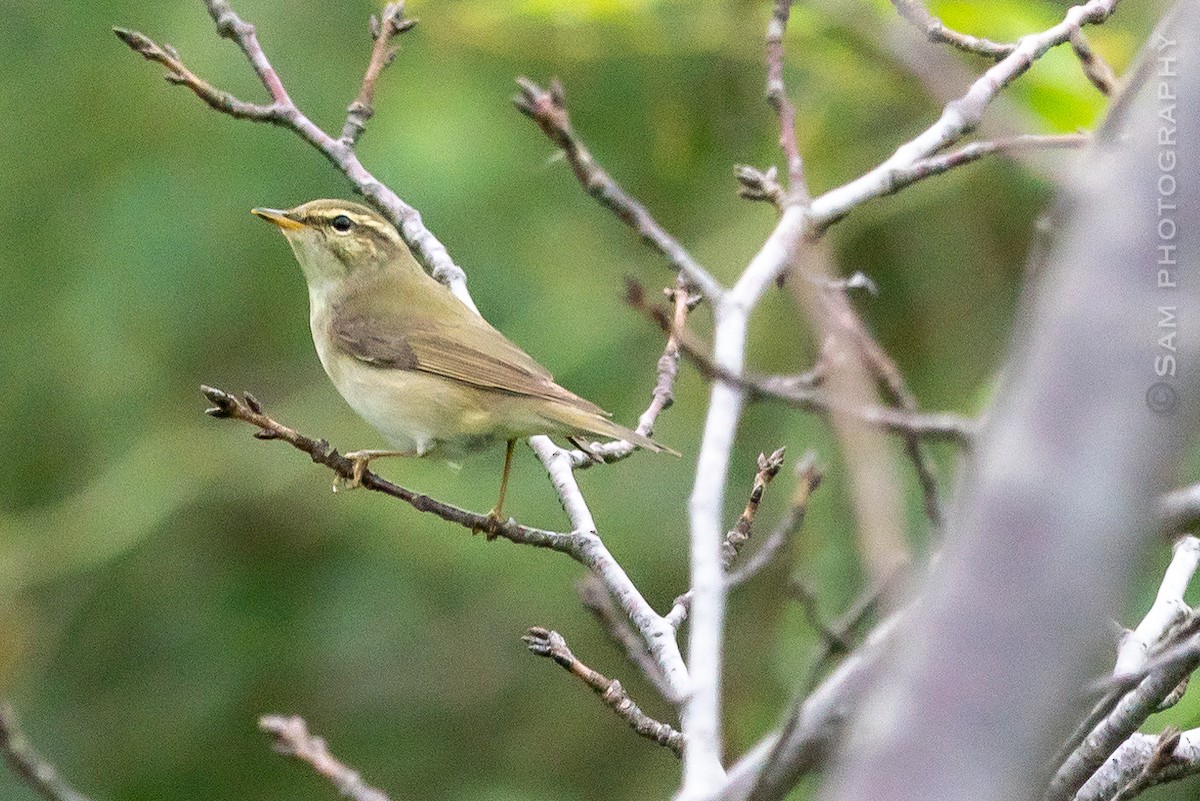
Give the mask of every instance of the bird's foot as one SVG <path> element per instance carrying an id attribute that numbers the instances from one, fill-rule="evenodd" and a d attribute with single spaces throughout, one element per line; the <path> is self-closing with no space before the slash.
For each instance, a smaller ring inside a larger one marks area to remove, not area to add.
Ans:
<path id="1" fill-rule="evenodd" d="M 340 475 L 334 478 L 333 491 L 336 492 L 343 488 L 349 490 L 361 487 L 370 463 L 374 459 L 393 456 L 411 456 L 412 453 L 388 450 L 372 450 L 368 449 L 345 453 L 345 458 L 352 462 L 352 474 L 348 479 Z"/>
<path id="2" fill-rule="evenodd" d="M 487 542 L 493 541 L 498 535 L 498 528 L 508 521 L 502 517 L 500 506 L 492 508 L 486 515 L 486 521 L 480 524 L 478 528 L 474 530 L 474 533 L 481 531 L 485 533 Z"/>

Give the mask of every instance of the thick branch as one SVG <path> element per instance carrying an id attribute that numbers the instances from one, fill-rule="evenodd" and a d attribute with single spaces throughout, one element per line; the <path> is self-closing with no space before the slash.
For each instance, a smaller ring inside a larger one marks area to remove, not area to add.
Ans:
<path id="1" fill-rule="evenodd" d="M 1126 800 L 1153 785 L 1178 780 L 1200 773 L 1200 729 L 1193 729 L 1180 734 L 1176 729 L 1172 738 L 1164 740 L 1163 735 L 1133 734 L 1076 795 L 1074 801 L 1114 801 L 1123 793 Z"/>
<path id="2" fill-rule="evenodd" d="M 558 80 L 552 81 L 549 92 L 527 78 L 521 78 L 517 80 L 522 93 L 514 97 L 514 103 L 521 112 L 535 121 L 546 136 L 563 152 L 577 179 L 587 193 L 612 212 L 623 222 L 635 230 L 645 242 L 667 258 L 671 265 L 683 275 L 692 286 L 712 302 L 723 293 L 722 287 L 699 263 L 694 260 L 683 246 L 662 228 L 643 205 L 624 191 L 594 159 L 572 128 L 566 107 L 563 89 Z"/>
<path id="3" fill-rule="evenodd" d="M 324 740 L 310 733 L 304 720 L 298 716 L 286 717 L 278 715 L 267 715 L 259 719 L 259 728 L 273 737 L 273 749 L 278 753 L 308 764 L 334 787 L 340 795 L 355 801 L 390 801 L 385 793 L 366 784 L 359 774 L 338 760 L 330 753 Z"/>
<path id="4" fill-rule="evenodd" d="M 670 749 L 678 756 L 682 756 L 684 745 L 683 735 L 669 725 L 655 720 L 642 711 L 630 698 L 618 680 L 609 679 L 578 660 L 567 646 L 564 638 L 557 632 L 534 626 L 522 639 L 534 654 L 552 659 L 558 664 L 581 680 L 600 696 L 601 700 L 641 736 Z"/>
<path id="5" fill-rule="evenodd" d="M 1023 794 L 1046 769 L 1046 756 L 1066 736 L 1106 621 L 1116 610 L 1138 556 L 1154 531 L 1153 503 L 1194 436 L 1197 417 L 1191 405 L 1167 417 L 1147 401 L 1146 364 L 1152 362 L 1155 340 L 1137 335 L 1138 310 L 1173 301 L 1146 276 L 1156 274 L 1157 221 L 1162 214 L 1151 175 L 1159 173 L 1161 119 L 1156 76 L 1111 116 L 1058 205 L 1060 235 L 1028 317 L 1019 320 L 1005 384 L 972 459 L 947 535 L 948 543 L 893 666 L 863 709 L 822 797 L 829 799 L 1008 798 Z M 1087 754 L 1074 754 L 1052 786 L 1050 798 L 1067 801 L 1195 665 L 1181 661 L 1146 678 L 1088 738 Z M 1172 197 L 1181 220 L 1200 210 L 1200 162 L 1194 149 L 1179 148 L 1173 174 L 1181 189 Z M 1012 58 L 1061 37 L 1082 22 L 1106 17 L 1115 5 L 1091 2 L 1072 8 L 1053 36 L 1023 37 Z M 1195 73 L 1180 71 L 1175 83 L 1179 130 L 1200 126 L 1200 92 Z M 1171 35 L 1181 64 L 1197 42 L 1196 2 L 1185 2 Z M 1185 398 L 1195 394 L 1200 363 L 1194 355 L 1179 367 L 1173 390 Z M 1196 258 L 1199 239 L 1180 227 L 1177 259 Z"/>
<path id="6" fill-rule="evenodd" d="M 39 755 L 21 729 L 14 712 L 7 702 L 0 701 L 0 751 L 12 771 L 22 782 L 46 801 L 90 801 L 88 797 L 72 789 L 54 767 Z"/>
<path id="7" fill-rule="evenodd" d="M 640 634 L 633 629 L 624 613 L 616 607 L 610 594 L 603 584 L 595 575 L 590 574 L 577 583 L 577 591 L 582 604 L 600 624 L 612 641 L 623 649 L 627 657 L 655 687 L 664 698 L 673 699 L 673 692 L 663 676 L 662 670 L 649 652 L 647 644 Z"/>

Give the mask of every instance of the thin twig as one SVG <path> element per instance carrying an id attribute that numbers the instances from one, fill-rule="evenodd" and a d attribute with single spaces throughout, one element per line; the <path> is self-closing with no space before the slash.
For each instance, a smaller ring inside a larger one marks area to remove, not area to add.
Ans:
<path id="1" fill-rule="evenodd" d="M 894 591 L 905 571 L 899 569 L 892 575 L 862 591 L 842 613 L 826 624 L 818 616 L 810 618 L 810 622 L 821 636 L 823 642 L 821 650 L 813 661 L 807 686 L 813 688 L 831 663 L 839 656 L 849 653 L 849 649 L 842 647 L 850 645 L 858 631 L 877 609 L 882 599 Z M 816 616 L 815 598 L 811 613 Z"/>
<path id="2" fill-rule="evenodd" d="M 801 410 L 824 414 L 836 409 L 855 416 L 862 422 L 899 434 L 909 434 L 921 438 L 950 441 L 968 448 L 978 427 L 977 421 L 950 413 L 910 412 L 904 409 L 875 406 L 859 407 L 837 402 L 814 386 L 819 373 L 796 376 L 761 376 L 746 372 L 737 373 L 723 367 L 706 354 L 710 348 L 687 328 L 676 330 L 669 317 L 661 308 L 647 303 L 640 285 L 635 282 L 628 282 L 627 302 L 657 324 L 665 333 L 677 335 L 681 352 L 707 378 L 734 386 L 754 398 L 774 398 Z"/>
<path id="3" fill-rule="evenodd" d="M 13 773 L 25 784 L 46 801 L 89 801 L 88 797 L 71 788 L 59 774 L 56 768 L 39 755 L 21 729 L 13 709 L 6 701 L 0 701 L 0 750 Z"/>
<path id="4" fill-rule="evenodd" d="M 774 530 L 742 565 L 726 574 L 726 589 L 733 589 L 747 582 L 759 573 L 775 559 L 802 525 L 811 493 L 820 485 L 823 473 L 816 465 L 815 453 L 810 450 L 798 464 L 796 472 L 798 481 L 787 511 Z M 687 620 L 694 593 L 690 590 L 675 599 L 666 619 L 677 629 Z M 727 534 L 726 542 L 735 534 L 736 527 Z"/>
<path id="5" fill-rule="evenodd" d="M 361 477 L 361 486 L 398 498 L 416 508 L 474 531 L 486 531 L 489 539 L 500 537 L 515 543 L 566 553 L 593 572 L 618 601 L 644 639 L 650 652 L 660 667 L 671 699 L 680 698 L 686 681 L 686 674 L 673 637 L 674 629 L 654 612 L 597 535 L 585 504 L 573 517 L 573 522 L 585 524 L 570 534 L 543 530 L 521 525 L 512 520 L 501 521 L 448 505 L 389 482 L 367 470 Z M 324 465 L 346 480 L 354 477 L 354 462 L 341 455 L 326 442 L 305 436 L 265 415 L 258 401 L 248 394 L 242 399 L 210 387 L 202 387 L 203 394 L 215 405 L 206 412 L 214 417 L 236 419 L 257 427 L 256 438 L 279 439 L 308 454 L 314 462 Z M 569 466 L 559 467 L 559 459 L 570 459 L 566 452 L 556 448 L 544 437 L 535 437 L 535 447 L 553 447 L 556 452 L 543 456 L 550 466 L 552 482 L 564 498 L 579 498 L 571 504 L 583 503 Z M 571 481 L 574 489 L 561 486 L 564 481 Z"/>
<path id="6" fill-rule="evenodd" d="M 996 154 L 1010 154 L 1020 150 L 1043 149 L 1077 149 L 1086 146 L 1090 140 L 1089 134 L 1068 134 L 1044 135 L 1026 134 L 1003 139 L 974 142 L 956 150 L 916 161 L 906 168 L 896 170 L 888 176 L 888 182 L 882 194 L 892 194 L 921 180 L 945 173 L 954 168 L 975 162 L 986 156 Z"/>
<path id="7" fill-rule="evenodd" d="M 362 487 L 400 499 L 419 511 L 428 513 L 471 530 L 487 532 L 489 539 L 500 537 L 515 543 L 570 553 L 575 553 L 577 543 L 575 535 L 543 530 L 521 525 L 512 520 L 500 521 L 446 504 L 392 483 L 367 470 L 361 478 Z M 210 416 L 240 420 L 258 428 L 255 437 L 264 440 L 279 439 L 308 454 L 313 461 L 330 469 L 343 479 L 350 480 L 354 477 L 355 462 L 338 453 L 328 442 L 308 437 L 276 421 L 265 414 L 256 398 L 248 394 L 242 399 L 218 389 L 202 386 L 202 394 L 215 405 L 206 411 Z"/>
<path id="8" fill-rule="evenodd" d="M 783 465 L 785 449 L 781 447 L 769 455 L 760 453 L 757 462 L 757 469 L 750 494 L 745 507 L 732 529 L 727 533 L 722 550 L 723 565 L 726 571 L 731 567 L 738 555 L 742 546 L 749 540 L 754 522 L 766 487 L 771 483 Z"/>
<path id="9" fill-rule="evenodd" d="M 817 489 L 823 479 L 823 472 L 817 465 L 815 452 L 809 450 L 796 466 L 797 483 L 789 503 L 789 508 L 772 532 L 751 555 L 726 576 L 731 587 L 737 587 L 753 578 L 775 559 L 802 525 L 812 493 Z"/>
<path id="10" fill-rule="evenodd" d="M 902 18 L 916 27 L 924 33 L 930 42 L 950 45 L 962 51 L 976 54 L 995 60 L 1001 59 L 1011 54 L 1017 45 L 996 42 L 955 31 L 945 26 L 940 19 L 934 17 L 920 0 L 892 0 L 892 4 Z"/>
<path id="11" fill-rule="evenodd" d="M 820 612 L 817 595 L 805 582 L 795 577 L 788 585 L 789 592 L 799 603 L 807 621 L 820 637 L 824 645 L 826 655 L 840 655 L 850 652 L 852 645 L 848 630 L 839 630 L 834 626 L 826 624 Z M 827 657 L 823 655 L 820 661 Z"/>
<path id="12" fill-rule="evenodd" d="M 652 437 L 659 415 L 674 404 L 674 389 L 680 358 L 680 350 L 677 337 L 670 335 L 656 366 L 657 381 L 653 390 L 651 403 L 639 418 L 636 431 L 645 436 Z M 577 470 L 586 469 L 600 463 L 610 464 L 626 458 L 636 450 L 632 443 L 621 441 L 613 441 L 601 444 L 593 444 L 586 453 L 577 449 L 570 452 L 573 467 Z M 675 287 L 666 289 L 665 293 L 674 308 L 674 327 L 681 330 L 685 325 L 688 312 L 700 303 L 701 295 L 688 291 L 684 277 L 680 274 Z"/>
<path id="13" fill-rule="evenodd" d="M 354 189 L 394 224 L 415 254 L 435 278 L 445 284 L 469 308 L 477 310 L 466 287 L 466 273 L 452 260 L 444 245 L 425 227 L 419 211 L 404 201 L 365 168 L 349 142 L 334 138 L 318 126 L 295 105 L 259 43 L 254 26 L 237 15 L 227 0 L 204 0 L 220 36 L 230 39 L 239 46 L 272 99 L 270 105 L 242 102 L 230 94 L 216 89 L 187 69 L 173 48 L 159 44 L 139 32 L 119 28 L 113 29 L 117 36 L 140 55 L 165 67 L 168 81 L 185 86 L 215 110 L 237 118 L 274 124 L 291 131 L 326 157 L 349 181 Z"/>
<path id="14" fill-rule="evenodd" d="M 773 10 L 766 37 L 766 60 L 767 64 L 766 99 L 775 111 L 779 121 L 779 143 L 787 164 L 788 184 L 785 203 L 805 204 L 811 199 L 806 183 L 803 163 L 796 132 L 796 111 L 787 94 L 783 76 L 784 58 L 784 38 L 793 0 L 775 0 Z"/>
<path id="15" fill-rule="evenodd" d="M 623 222 L 635 230 L 645 242 L 665 257 L 675 269 L 685 276 L 690 284 L 711 302 L 722 296 L 723 288 L 687 251 L 682 245 L 662 228 L 643 205 L 623 190 L 617 183 L 595 160 L 570 125 L 563 88 L 557 80 L 551 81 L 549 92 L 526 77 L 517 80 L 521 93 L 512 99 L 517 109 L 536 122 L 541 130 L 565 156 L 579 182 L 587 193 L 612 212 Z"/>
<path id="16" fill-rule="evenodd" d="M 999 93 L 1024 73 L 1050 49 L 1069 41 L 1071 33 L 1085 25 L 1103 23 L 1115 10 L 1119 0 L 1089 0 L 1067 10 L 1061 22 L 1039 33 L 1023 36 L 1014 46 L 1012 50 L 975 81 L 964 95 L 946 105 L 939 119 L 918 136 L 902 145 L 886 160 L 858 178 L 814 198 L 807 210 L 810 237 L 818 235 L 835 222 L 866 201 L 894 192 L 898 187 L 896 175 L 921 171 L 918 165 L 959 140 L 977 127 L 989 105 Z"/>
<path id="17" fill-rule="evenodd" d="M 332 755 L 323 739 L 310 733 L 305 721 L 298 716 L 265 715 L 259 719 L 259 729 L 273 736 L 273 750 L 282 755 L 291 757 L 308 764 L 337 790 L 339 794 L 354 801 L 390 801 L 385 793 L 367 784 L 357 772 L 341 762 Z"/>
<path id="18" fill-rule="evenodd" d="M 870 333 L 862 319 L 851 304 L 844 290 L 833 289 L 822 294 L 830 316 L 853 340 L 862 359 L 889 403 L 909 413 L 918 413 L 919 405 L 898 367 Z M 932 458 L 924 447 L 919 437 L 911 432 L 900 432 L 906 453 L 913 464 L 921 487 L 926 515 L 935 528 L 942 526 L 944 516 Z"/>
<path id="19" fill-rule="evenodd" d="M 1112 94 L 1116 86 L 1117 80 L 1114 70 L 1102 57 L 1093 50 L 1085 35 L 1079 29 L 1071 33 L 1070 42 L 1088 80 L 1103 94 L 1107 96 Z"/>
<path id="20" fill-rule="evenodd" d="M 684 748 L 684 739 L 682 734 L 668 724 L 655 720 L 642 711 L 630 698 L 618 680 L 608 678 L 579 661 L 568 647 L 565 640 L 559 633 L 539 627 L 532 627 L 522 639 L 534 654 L 552 659 L 562 667 L 588 685 L 600 698 L 609 707 L 638 734 L 673 751 L 677 757 L 682 756 Z"/>
<path id="21" fill-rule="evenodd" d="M 378 18 L 372 15 L 370 23 L 374 45 L 370 61 L 364 75 L 359 94 L 347 109 L 347 117 L 339 140 L 353 147 L 364 130 L 367 122 L 374 114 L 373 103 L 377 79 L 384 69 L 392 63 L 398 51 L 398 45 L 393 42 L 399 35 L 415 26 L 418 21 L 404 18 L 404 1 L 387 4 Z"/>

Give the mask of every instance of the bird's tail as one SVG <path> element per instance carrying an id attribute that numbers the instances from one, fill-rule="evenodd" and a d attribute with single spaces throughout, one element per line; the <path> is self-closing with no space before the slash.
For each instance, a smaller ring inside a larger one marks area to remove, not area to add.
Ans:
<path id="1" fill-rule="evenodd" d="M 679 452 L 653 439 L 612 421 L 605 417 L 594 414 L 580 414 L 581 419 L 576 419 L 572 421 L 577 428 L 583 432 L 614 439 L 627 441 L 642 449 L 654 452 L 664 452 L 679 457 Z"/>

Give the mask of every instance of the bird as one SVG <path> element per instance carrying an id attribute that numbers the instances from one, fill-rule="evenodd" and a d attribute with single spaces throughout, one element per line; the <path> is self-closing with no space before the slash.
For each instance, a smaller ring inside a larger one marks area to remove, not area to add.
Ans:
<path id="1" fill-rule="evenodd" d="M 501 443 L 507 444 L 498 501 L 488 514 L 489 521 L 501 520 L 516 440 L 538 435 L 561 436 L 589 453 L 584 437 L 591 435 L 627 441 L 644 450 L 680 455 L 677 451 L 613 421 L 605 410 L 557 384 L 549 371 L 502 334 L 422 268 L 395 226 L 379 213 L 363 205 L 338 199 L 317 199 L 288 210 L 258 207 L 251 213 L 277 226 L 288 240 L 308 285 L 311 332 L 317 355 L 328 377 L 349 406 L 393 445 L 391 450 L 367 449 L 345 454 L 354 464 L 349 487 L 359 486 L 372 459 L 397 456 L 428 456 L 452 461 Z"/>

